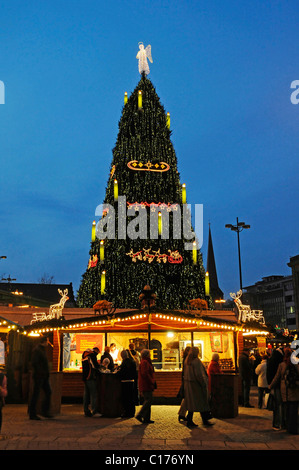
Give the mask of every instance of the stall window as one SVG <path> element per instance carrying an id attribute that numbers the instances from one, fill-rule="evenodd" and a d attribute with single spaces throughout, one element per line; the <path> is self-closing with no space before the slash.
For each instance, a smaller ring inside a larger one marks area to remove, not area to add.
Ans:
<path id="1" fill-rule="evenodd" d="M 114 333 L 109 332 L 107 335 L 107 345 L 110 346 L 113 344 L 116 346 L 114 351 L 111 350 L 110 353 L 112 355 L 113 359 L 116 364 L 120 364 L 121 362 L 120 352 L 124 349 L 128 349 L 130 343 L 134 344 L 136 351 L 140 352 L 144 349 L 148 348 L 148 337 L 147 333 L 143 332 L 129 332 L 131 333 L 113 332 Z"/>
<path id="2" fill-rule="evenodd" d="M 68 332 L 63 334 L 63 370 L 81 370 L 82 368 L 81 359 L 82 361 L 82 354 L 85 350 L 89 348 L 98 347 L 101 353 L 104 347 L 104 334 L 100 333 L 74 333 Z"/>
<path id="3" fill-rule="evenodd" d="M 153 364 L 157 370 L 181 370 L 182 364 L 183 352 L 187 346 L 191 346 L 191 332 L 181 332 L 170 330 L 163 332 L 151 332 L 151 351 Z"/>
<path id="4" fill-rule="evenodd" d="M 213 353 L 218 353 L 220 358 L 220 366 L 223 371 L 227 370 L 228 371 L 234 369 L 235 360 L 234 353 L 234 338 L 232 332 L 223 332 L 219 331 L 215 332 L 211 331 L 212 332 L 194 332 L 194 346 L 199 346 L 200 352 L 200 358 L 203 362 L 206 367 L 207 367 L 212 357 Z"/>

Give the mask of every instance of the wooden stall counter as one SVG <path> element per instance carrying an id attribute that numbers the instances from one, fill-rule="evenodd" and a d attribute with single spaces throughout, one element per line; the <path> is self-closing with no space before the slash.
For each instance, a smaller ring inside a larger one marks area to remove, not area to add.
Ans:
<path id="1" fill-rule="evenodd" d="M 60 414 L 61 408 L 62 388 L 63 372 L 50 372 L 50 376 L 49 381 L 51 389 L 51 395 L 50 414 L 55 415 Z M 37 414 L 41 414 L 42 410 L 42 405 L 45 395 L 43 390 L 41 390 L 40 393 L 36 408 Z M 30 375 L 29 401 L 29 404 L 31 399 L 33 388 L 33 381 L 31 373 Z"/>
<path id="2" fill-rule="evenodd" d="M 121 416 L 122 412 L 121 399 L 121 383 L 119 379 L 116 374 L 110 373 L 100 373 L 97 381 L 98 397 L 97 408 L 100 414 L 106 417 L 117 417 Z"/>
<path id="3" fill-rule="evenodd" d="M 238 414 L 238 381 L 239 375 L 231 373 L 226 373 L 224 374 L 215 374 L 211 375 L 211 409 L 212 415 L 216 418 L 235 418 Z"/>

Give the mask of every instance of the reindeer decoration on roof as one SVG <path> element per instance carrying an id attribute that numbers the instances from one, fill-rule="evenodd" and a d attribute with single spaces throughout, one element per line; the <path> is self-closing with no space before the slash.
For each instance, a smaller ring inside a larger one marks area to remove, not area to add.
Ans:
<path id="1" fill-rule="evenodd" d="M 256 321 L 257 321 L 263 324 L 265 324 L 265 322 L 262 310 L 251 310 L 251 309 L 250 305 L 243 305 L 241 299 L 242 294 L 242 290 L 238 290 L 237 294 L 233 293 L 230 293 L 230 295 L 234 300 L 234 301 L 237 306 L 239 313 L 238 321 L 242 322 L 251 321 L 249 320 Z"/>
<path id="2" fill-rule="evenodd" d="M 31 324 L 37 322 L 45 321 L 50 320 L 56 317 L 58 320 L 62 315 L 62 311 L 64 307 L 65 302 L 69 299 L 68 295 L 68 289 L 65 289 L 64 292 L 60 289 L 58 289 L 58 291 L 61 296 L 60 302 L 56 304 L 54 304 L 49 307 L 49 311 L 48 314 L 44 312 L 33 313 L 33 318 L 32 316 Z"/>
<path id="3" fill-rule="evenodd" d="M 63 291 L 60 289 L 58 289 L 58 291 L 61 296 L 60 302 L 56 304 L 54 304 L 49 307 L 49 313 L 48 318 L 55 318 L 55 316 L 58 320 L 62 315 L 62 311 L 64 307 L 64 305 L 69 298 L 67 294 L 68 294 L 68 289 L 66 289 Z"/>

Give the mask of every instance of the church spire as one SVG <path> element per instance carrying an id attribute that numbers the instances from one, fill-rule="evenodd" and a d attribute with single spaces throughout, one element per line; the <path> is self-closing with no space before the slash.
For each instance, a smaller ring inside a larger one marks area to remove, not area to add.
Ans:
<path id="1" fill-rule="evenodd" d="M 218 280 L 215 260 L 212 240 L 210 224 L 209 222 L 209 237 L 208 242 L 207 265 L 207 271 L 209 272 L 210 286 L 210 291 L 213 301 L 221 299 L 223 299 L 223 293 L 218 284 Z"/>

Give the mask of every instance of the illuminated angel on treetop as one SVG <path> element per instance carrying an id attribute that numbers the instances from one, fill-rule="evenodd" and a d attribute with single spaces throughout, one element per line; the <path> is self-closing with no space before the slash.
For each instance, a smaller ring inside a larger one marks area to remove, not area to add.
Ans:
<path id="1" fill-rule="evenodd" d="M 147 45 L 146 49 L 141 41 L 139 44 L 139 50 L 136 57 L 139 61 L 138 66 L 139 72 L 140 74 L 145 73 L 147 76 L 150 72 L 147 60 L 148 58 L 151 63 L 153 63 L 152 57 L 151 54 L 151 45 Z"/>

